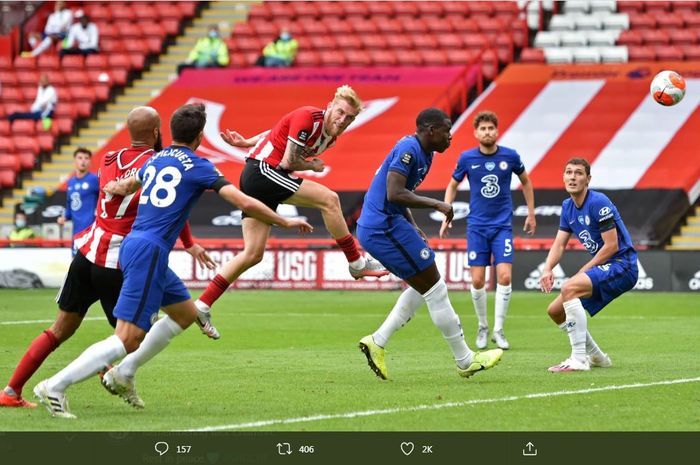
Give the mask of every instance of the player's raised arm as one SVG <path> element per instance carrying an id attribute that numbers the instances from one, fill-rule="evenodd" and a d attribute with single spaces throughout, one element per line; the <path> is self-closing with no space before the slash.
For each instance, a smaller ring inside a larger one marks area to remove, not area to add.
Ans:
<path id="1" fill-rule="evenodd" d="M 291 140 L 288 140 L 283 157 L 279 165 L 282 168 L 291 171 L 303 171 L 310 170 L 318 172 L 322 172 L 325 166 L 323 161 L 318 158 L 307 159 L 310 155 L 306 147 L 302 146 Z"/>
<path id="2" fill-rule="evenodd" d="M 539 281 L 542 291 L 546 293 L 551 292 L 554 283 L 554 279 L 552 271 L 554 267 L 558 264 L 563 254 L 571 234 L 570 232 L 559 230 L 551 247 L 549 252 Z"/>
<path id="3" fill-rule="evenodd" d="M 218 190 L 218 194 L 230 203 L 236 206 L 252 217 L 269 224 L 275 224 L 287 228 L 298 228 L 301 233 L 313 232 L 313 227 L 304 220 L 292 218 L 284 218 L 276 213 L 260 201 L 245 194 L 231 184 L 227 184 Z"/>
<path id="4" fill-rule="evenodd" d="M 137 191 L 141 186 L 141 181 L 138 177 L 134 176 L 129 176 L 131 177 L 124 178 L 117 181 L 110 181 L 104 186 L 103 191 L 108 194 L 114 195 L 118 195 L 124 197 L 133 193 Z"/>

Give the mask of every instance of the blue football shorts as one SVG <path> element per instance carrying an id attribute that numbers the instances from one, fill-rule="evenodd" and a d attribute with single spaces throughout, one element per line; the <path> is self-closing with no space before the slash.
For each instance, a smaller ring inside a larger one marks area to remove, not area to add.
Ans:
<path id="1" fill-rule="evenodd" d="M 380 262 L 392 273 L 398 277 L 405 280 L 430 267 L 435 261 L 435 253 L 427 244 L 412 225 L 406 220 L 395 221 L 388 229 L 365 228 L 358 225 L 357 230 L 357 237 L 364 250 Z"/>
<path id="2" fill-rule="evenodd" d="M 120 247 L 119 261 L 123 274 L 123 285 L 113 313 L 116 318 L 133 323 L 145 331 L 149 331 L 152 325 L 157 321 L 159 308 L 188 300 L 190 295 L 182 281 L 168 266 L 169 250 L 154 242 L 145 238 L 131 238 L 127 236 Z"/>
<path id="3" fill-rule="evenodd" d="M 593 291 L 591 297 L 580 299 L 584 307 L 591 316 L 593 316 L 613 300 L 622 294 L 634 288 L 638 279 L 638 268 L 636 260 L 632 261 L 613 259 L 602 265 L 596 266 L 586 271 L 586 275 L 591 279 Z"/>
<path id="4" fill-rule="evenodd" d="M 468 262 L 469 266 L 490 266 L 492 254 L 494 264 L 513 262 L 513 236 L 511 228 L 486 228 L 468 227 L 467 234 Z"/>

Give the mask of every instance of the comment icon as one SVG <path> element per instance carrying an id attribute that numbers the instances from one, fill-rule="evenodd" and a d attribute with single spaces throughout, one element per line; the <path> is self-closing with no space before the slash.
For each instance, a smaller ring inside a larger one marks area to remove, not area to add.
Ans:
<path id="1" fill-rule="evenodd" d="M 161 456 L 168 452 L 169 448 L 169 444 L 167 442 L 161 441 L 160 442 L 156 442 L 154 446 L 155 451 Z"/>

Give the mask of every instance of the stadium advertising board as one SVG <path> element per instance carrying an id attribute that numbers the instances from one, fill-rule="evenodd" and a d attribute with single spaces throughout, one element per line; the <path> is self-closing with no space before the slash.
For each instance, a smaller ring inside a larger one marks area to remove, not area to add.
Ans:
<path id="1" fill-rule="evenodd" d="M 233 284 L 233 288 L 272 289 L 336 289 L 385 290 L 402 288 L 402 282 L 393 276 L 377 279 L 353 280 L 347 270 L 347 262 L 341 251 L 324 249 L 316 250 L 294 248 L 290 249 L 267 249 L 262 262 L 248 270 Z M 641 251 L 638 256 L 639 277 L 635 291 L 689 291 L 700 292 L 700 251 Z M 70 262 L 70 250 L 46 248 L 0 248 L 0 273 L 20 273 L 27 272 L 35 274 L 43 287 L 60 287 Z M 436 250 L 436 264 L 448 287 L 455 290 L 467 290 L 472 285 L 466 250 Z M 539 279 L 547 255 L 547 251 L 518 251 L 514 256 L 512 285 L 514 290 L 528 290 L 539 291 Z M 195 289 L 204 288 L 217 272 L 198 267 L 190 255 L 182 250 L 174 250 L 170 255 L 169 265 L 188 287 Z M 553 270 L 556 290 L 591 258 L 583 251 L 569 250 L 564 255 L 559 265 Z M 240 250 L 221 248 L 208 250 L 217 266 L 231 259 Z M 491 269 L 487 267 L 487 288 L 492 290 Z M 10 287 L 7 280 L 0 279 L 0 287 Z M 26 281 L 26 275 L 19 277 L 18 281 Z"/>

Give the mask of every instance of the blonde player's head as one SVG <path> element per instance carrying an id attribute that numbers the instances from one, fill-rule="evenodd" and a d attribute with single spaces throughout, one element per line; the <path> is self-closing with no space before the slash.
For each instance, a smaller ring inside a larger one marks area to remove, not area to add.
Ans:
<path id="1" fill-rule="evenodd" d="M 331 136 L 336 137 L 343 133 L 348 126 L 353 122 L 358 114 L 364 109 L 363 104 L 356 92 L 348 84 L 338 87 L 332 101 L 328 104 L 324 122 L 325 129 Z"/>

